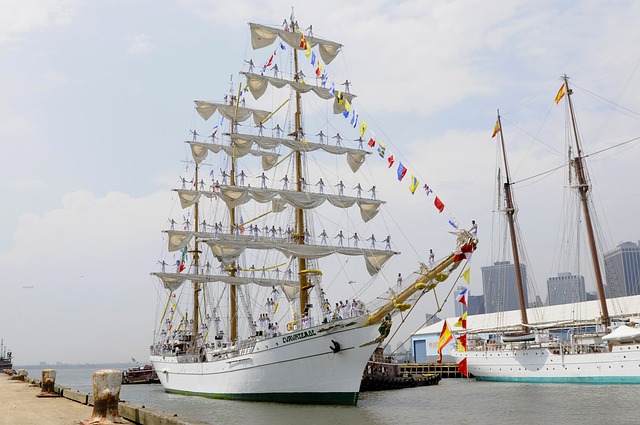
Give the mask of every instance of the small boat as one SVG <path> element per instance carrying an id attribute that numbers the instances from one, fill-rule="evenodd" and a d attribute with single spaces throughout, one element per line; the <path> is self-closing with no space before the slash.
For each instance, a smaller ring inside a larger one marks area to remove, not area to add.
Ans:
<path id="1" fill-rule="evenodd" d="M 360 387 L 360 392 L 390 390 L 432 385 L 437 385 L 441 379 L 441 375 L 436 373 L 420 374 L 408 374 L 400 372 L 400 366 L 393 356 L 384 356 L 382 347 L 378 347 L 372 356 L 363 374 Z"/>
<path id="2" fill-rule="evenodd" d="M 160 383 L 159 379 L 152 365 L 143 365 L 129 368 L 123 371 L 123 375 L 122 384 L 143 384 Z"/>
<path id="3" fill-rule="evenodd" d="M 502 341 L 506 343 L 507 342 L 516 342 L 535 341 L 536 337 L 534 333 L 525 332 L 519 333 L 506 333 L 502 335 Z"/>
<path id="4" fill-rule="evenodd" d="M 0 341 L 0 371 L 8 370 L 12 370 L 13 369 L 12 360 L 12 352 L 7 349 L 8 348 L 4 346 L 3 341 Z"/>

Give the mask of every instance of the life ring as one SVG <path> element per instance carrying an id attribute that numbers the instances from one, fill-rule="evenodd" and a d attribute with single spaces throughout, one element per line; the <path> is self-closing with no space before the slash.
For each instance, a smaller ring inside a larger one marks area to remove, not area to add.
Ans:
<path id="1" fill-rule="evenodd" d="M 439 282 L 442 282 L 448 278 L 448 275 L 444 273 L 439 273 L 435 275 L 435 280 Z"/>
<path id="2" fill-rule="evenodd" d="M 405 303 L 399 304 L 401 303 L 394 303 L 394 307 L 400 311 L 404 311 L 410 308 L 411 306 L 411 304 Z"/>
<path id="3" fill-rule="evenodd" d="M 313 269 L 309 270 L 305 269 L 300 271 L 299 274 L 317 274 L 321 275 L 323 274 L 321 270 Z"/>

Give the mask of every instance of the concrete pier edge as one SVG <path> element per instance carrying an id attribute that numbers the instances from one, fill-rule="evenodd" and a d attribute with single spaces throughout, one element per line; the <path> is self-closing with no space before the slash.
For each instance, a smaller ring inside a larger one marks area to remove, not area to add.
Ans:
<path id="1" fill-rule="evenodd" d="M 146 408 L 147 407 L 132 404 L 125 401 L 120 401 L 118 406 L 120 416 L 125 419 L 139 425 L 212 425 L 211 423 L 177 417 L 168 413 Z M 93 406 L 93 394 L 88 394 L 80 392 L 56 383 L 53 390 L 62 397 L 75 402 L 89 406 Z M 26 377 L 25 382 L 38 387 L 42 386 L 42 380 Z"/>

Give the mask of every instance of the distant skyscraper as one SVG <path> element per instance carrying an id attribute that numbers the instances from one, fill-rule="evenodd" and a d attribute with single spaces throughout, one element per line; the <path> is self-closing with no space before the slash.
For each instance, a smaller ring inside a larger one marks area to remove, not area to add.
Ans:
<path id="1" fill-rule="evenodd" d="M 493 266 L 486 266 L 481 268 L 483 285 L 485 313 L 490 313 L 513 310 L 519 310 L 519 306 L 518 293 L 515 276 L 515 267 L 510 261 L 503 261 L 501 262 L 495 262 Z M 523 281 L 523 286 L 525 303 L 528 305 L 526 268 L 524 264 L 520 264 L 520 268 Z"/>
<path id="2" fill-rule="evenodd" d="M 548 305 L 556 305 L 573 303 L 586 301 L 586 296 L 584 276 L 574 275 L 568 272 L 560 272 L 557 277 L 551 277 L 547 279 L 548 301 Z"/>
<path id="3" fill-rule="evenodd" d="M 611 298 L 625 296 L 636 295 L 640 295 L 640 245 L 632 242 L 624 242 L 614 249 L 604 255 L 604 267 L 607 285 L 606 286 L 606 295 Z"/>
<path id="4" fill-rule="evenodd" d="M 468 305 L 467 311 L 469 316 L 474 315 L 481 314 L 485 314 L 484 297 L 482 294 L 477 296 L 469 296 L 467 301 Z"/>

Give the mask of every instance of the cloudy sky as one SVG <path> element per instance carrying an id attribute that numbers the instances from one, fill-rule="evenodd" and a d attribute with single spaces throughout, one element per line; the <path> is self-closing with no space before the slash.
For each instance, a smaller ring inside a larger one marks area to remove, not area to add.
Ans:
<path id="1" fill-rule="evenodd" d="M 228 89 L 229 75 L 237 75 L 248 58 L 263 64 L 273 49 L 251 50 L 247 21 L 277 26 L 294 11 L 302 29 L 312 24 L 315 35 L 342 43 L 346 47 L 330 69 L 337 78 L 349 79 L 358 97 L 354 104 L 372 129 L 421 181 L 427 181 L 448 206 L 442 215 L 423 194 L 412 195 L 377 156 L 369 158 L 365 171 L 378 180 L 379 194 L 388 201 L 387 212 L 407 240 L 395 247 L 409 254 L 407 260 L 396 260 L 387 275 L 414 270 L 430 247 L 443 257 L 453 246 L 447 222 L 451 214 L 467 227 L 473 218 L 479 223 L 481 244 L 473 259 L 471 292 L 481 293 L 480 267 L 492 261 L 490 238 L 494 202 L 496 143 L 491 134 L 499 107 L 509 150 L 513 180 L 520 181 L 564 164 L 564 106 L 552 103 L 564 73 L 570 75 L 586 153 L 593 153 L 639 136 L 640 3 L 633 1 L 388 1 L 376 0 L 341 2 L 176 0 L 172 1 L 0 0 L 0 136 L 2 151 L 0 158 L 0 265 L 4 272 L 0 282 L 0 336 L 13 350 L 18 364 L 40 362 L 112 362 L 146 358 L 155 319 L 158 288 L 148 272 L 155 270 L 164 246 L 161 233 L 173 204 L 170 189 L 177 187 L 189 131 L 201 125 L 193 110 L 193 99 L 220 101 Z M 635 213 L 639 206 L 638 171 L 640 148 L 636 142 L 595 155 L 590 163 L 596 206 L 604 211 L 603 232 L 609 246 L 640 239 Z M 554 257 L 562 199 L 563 171 L 516 184 L 522 231 L 541 296 L 545 298 L 545 278 L 556 273 Z M 430 300 L 419 317 L 436 307 Z M 441 315 L 454 315 L 450 304 Z"/>

